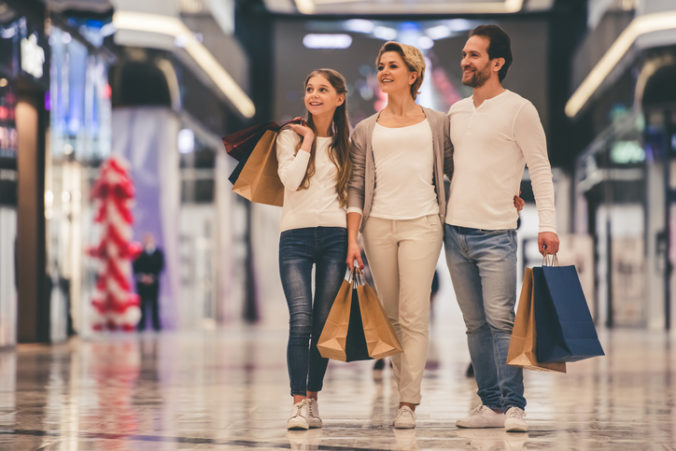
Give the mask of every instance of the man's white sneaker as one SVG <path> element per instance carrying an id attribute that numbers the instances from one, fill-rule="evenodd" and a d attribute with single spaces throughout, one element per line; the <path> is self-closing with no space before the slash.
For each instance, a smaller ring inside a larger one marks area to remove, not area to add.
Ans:
<path id="1" fill-rule="evenodd" d="M 306 398 L 307 408 L 308 406 L 307 415 L 307 421 L 310 428 L 322 428 L 322 421 L 319 416 L 318 405 L 317 400 L 313 398 Z"/>
<path id="2" fill-rule="evenodd" d="M 527 423 L 525 420 L 525 413 L 523 409 L 516 407 L 512 407 L 507 410 L 505 416 L 505 420 L 504 424 L 506 432 L 528 432 L 528 427 Z"/>
<path id="3" fill-rule="evenodd" d="M 456 421 L 456 426 L 463 428 L 500 428 L 505 426 L 505 414 L 501 413 L 497 413 L 485 405 L 480 405 L 471 411 L 469 416 L 465 418 Z"/>
<path id="4" fill-rule="evenodd" d="M 287 421 L 286 426 L 288 430 L 305 430 L 309 429 L 308 416 L 308 407 L 305 399 L 294 404 L 291 417 Z"/>
<path id="5" fill-rule="evenodd" d="M 408 406 L 404 405 L 404 406 L 399 407 L 397 414 L 394 421 L 394 428 L 399 429 L 411 429 L 415 428 L 416 424 L 416 417 L 414 411 Z"/>

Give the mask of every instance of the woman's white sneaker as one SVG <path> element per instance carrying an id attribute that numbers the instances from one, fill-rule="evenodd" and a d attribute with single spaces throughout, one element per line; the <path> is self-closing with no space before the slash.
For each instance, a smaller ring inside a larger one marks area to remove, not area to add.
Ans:
<path id="1" fill-rule="evenodd" d="M 505 416 L 505 420 L 504 424 L 506 432 L 528 432 L 528 427 L 527 423 L 525 420 L 525 413 L 523 409 L 516 407 L 512 407 L 507 410 Z"/>
<path id="2" fill-rule="evenodd" d="M 414 411 L 408 406 L 404 405 L 404 406 L 399 407 L 397 414 L 394 421 L 394 428 L 399 429 L 411 429 L 415 428 L 416 424 L 416 419 Z"/>
<path id="3" fill-rule="evenodd" d="M 469 416 L 456 421 L 456 426 L 463 428 L 500 428 L 505 426 L 505 414 L 496 412 L 484 405 L 479 405 L 471 411 Z"/>
<path id="4" fill-rule="evenodd" d="M 306 430 L 310 427 L 307 419 L 308 417 L 308 405 L 305 399 L 294 404 L 291 417 L 287 421 L 286 426 L 288 430 Z"/>
<path id="5" fill-rule="evenodd" d="M 307 408 L 307 413 L 308 413 L 306 418 L 310 428 L 322 428 L 322 421 L 319 415 L 318 406 L 317 400 L 313 398 L 306 398 Z"/>

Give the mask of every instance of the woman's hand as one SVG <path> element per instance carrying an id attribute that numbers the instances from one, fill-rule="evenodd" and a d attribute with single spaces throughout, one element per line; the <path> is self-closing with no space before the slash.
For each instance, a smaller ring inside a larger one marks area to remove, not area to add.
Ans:
<path id="1" fill-rule="evenodd" d="M 360 269 L 364 270 L 364 264 L 361 255 L 361 250 L 359 244 L 355 242 L 350 241 L 348 244 L 346 261 L 347 267 L 353 271 L 355 259 Z"/>
<path id="2" fill-rule="evenodd" d="M 520 197 L 521 192 L 520 190 L 519 195 L 515 195 L 513 198 L 513 203 L 516 209 L 517 209 L 517 213 L 521 211 L 524 208 L 525 204 L 525 200 Z"/>

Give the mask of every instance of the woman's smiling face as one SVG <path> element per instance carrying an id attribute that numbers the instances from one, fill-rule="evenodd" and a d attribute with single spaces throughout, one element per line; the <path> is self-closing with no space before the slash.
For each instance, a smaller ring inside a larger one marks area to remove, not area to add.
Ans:
<path id="1" fill-rule="evenodd" d="M 416 79 L 417 75 L 415 71 L 410 71 L 400 54 L 395 51 L 386 51 L 381 56 L 377 68 L 377 77 L 379 85 L 382 91 L 389 94 L 403 90 L 410 91 L 410 87 Z"/>

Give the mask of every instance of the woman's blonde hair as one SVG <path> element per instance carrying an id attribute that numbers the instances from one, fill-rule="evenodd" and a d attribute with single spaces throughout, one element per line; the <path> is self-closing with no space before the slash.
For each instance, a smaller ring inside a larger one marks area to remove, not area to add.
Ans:
<path id="1" fill-rule="evenodd" d="M 411 72 L 416 72 L 417 76 L 415 82 L 411 85 L 410 89 L 413 99 L 416 99 L 419 92 L 419 89 L 423 81 L 426 65 L 424 57 L 418 48 L 405 44 L 394 41 L 387 41 L 381 46 L 376 59 L 376 66 L 380 65 L 380 60 L 383 53 L 393 51 L 398 53 Z"/>

